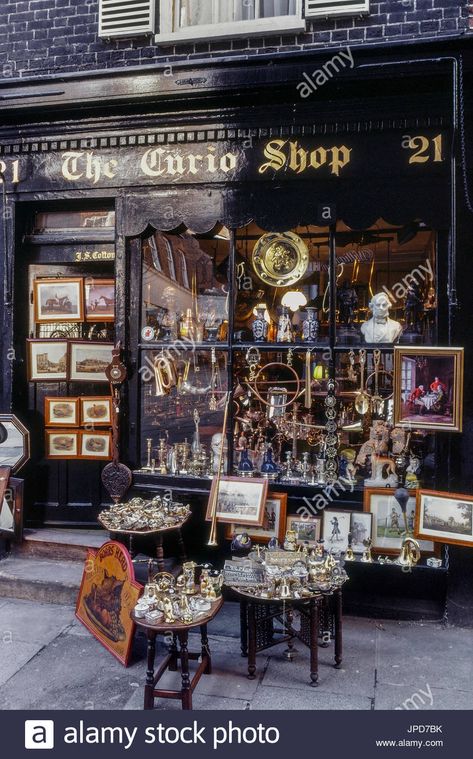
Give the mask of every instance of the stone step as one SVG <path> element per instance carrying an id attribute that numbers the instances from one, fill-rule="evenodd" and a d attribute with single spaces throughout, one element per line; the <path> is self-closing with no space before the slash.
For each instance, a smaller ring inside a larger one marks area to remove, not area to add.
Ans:
<path id="1" fill-rule="evenodd" d="M 0 562 L 0 597 L 16 598 L 46 603 L 53 603 L 65 605 L 75 605 L 81 581 L 83 570 L 83 561 L 50 560 L 26 556 L 12 555 Z"/>
<path id="2" fill-rule="evenodd" d="M 12 551 L 14 556 L 28 556 L 53 560 L 66 560 L 84 562 L 89 548 L 97 549 L 109 539 L 109 533 L 103 530 L 58 529 L 54 528 L 40 528 L 38 529 L 24 529 L 23 543 L 14 545 Z"/>

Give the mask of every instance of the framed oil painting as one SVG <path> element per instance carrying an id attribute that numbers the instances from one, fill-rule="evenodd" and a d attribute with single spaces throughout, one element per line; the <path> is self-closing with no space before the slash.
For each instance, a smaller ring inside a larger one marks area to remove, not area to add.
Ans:
<path id="1" fill-rule="evenodd" d="M 427 539 L 437 542 L 473 547 L 473 496 L 451 493 L 423 490 L 419 490 L 417 494 L 417 504 L 415 528 L 415 534 L 417 538 Z"/>
<path id="2" fill-rule="evenodd" d="M 76 616 L 99 642 L 126 667 L 129 662 L 135 627 L 130 615 L 142 592 L 142 586 L 135 581 L 133 564 L 130 555 L 123 545 L 114 541 L 109 541 L 96 551 L 89 550 L 85 563 L 76 609 Z"/>
<path id="3" fill-rule="evenodd" d="M 55 382 L 67 380 L 67 370 L 68 344 L 66 340 L 52 339 L 28 339 L 27 344 L 28 370 L 28 378 L 30 382 Z"/>
<path id="4" fill-rule="evenodd" d="M 76 430 L 64 430 L 46 429 L 45 434 L 45 448 L 46 458 L 51 459 L 77 459 L 79 455 L 79 451 L 80 433 Z"/>
<path id="5" fill-rule="evenodd" d="M 364 511 L 372 515 L 372 548 L 374 552 L 390 555 L 399 554 L 403 539 L 406 535 L 414 535 L 416 505 L 416 491 L 413 491 L 407 503 L 405 515 L 394 496 L 395 490 L 388 488 L 364 488 Z M 420 541 L 420 549 L 423 554 L 434 555 L 436 551 L 432 540 Z"/>
<path id="6" fill-rule="evenodd" d="M 226 533 L 227 539 L 231 539 L 236 533 L 246 532 L 253 542 L 266 544 L 273 538 L 277 539 L 280 544 L 284 539 L 286 523 L 287 494 L 281 493 L 270 493 L 268 496 L 264 505 L 264 520 L 261 527 L 250 527 L 240 524 L 232 524 L 227 526 Z"/>
<path id="7" fill-rule="evenodd" d="M 80 397 L 80 415 L 81 425 L 91 427 L 110 426 L 112 422 L 112 401 L 111 397 Z"/>
<path id="8" fill-rule="evenodd" d="M 108 382 L 105 371 L 112 361 L 112 352 L 114 348 L 113 343 L 82 341 L 70 341 L 69 346 L 69 380 L 75 382 Z"/>
<path id="9" fill-rule="evenodd" d="M 34 317 L 36 323 L 67 322 L 80 322 L 84 321 L 83 278 L 49 278 L 34 280 Z"/>
<path id="10" fill-rule="evenodd" d="M 302 545 L 306 544 L 310 547 L 314 547 L 321 536 L 321 528 L 322 520 L 318 517 L 309 517 L 303 518 L 296 515 L 288 515 L 286 522 L 286 530 L 293 530 L 296 534 L 297 545 Z"/>
<path id="11" fill-rule="evenodd" d="M 394 351 L 394 426 L 458 432 L 462 432 L 464 352 L 462 348 L 413 347 L 395 346 Z"/>
<path id="12" fill-rule="evenodd" d="M 113 322 L 115 317 L 115 279 L 98 279 L 88 278 L 84 280 L 85 296 L 85 320 L 91 322 Z"/>
<path id="13" fill-rule="evenodd" d="M 98 432 L 100 431 L 90 432 L 81 432 L 80 439 L 80 459 L 110 460 L 112 456 L 112 438 L 110 432 Z"/>
<path id="14" fill-rule="evenodd" d="M 0 505 L 0 535 L 10 541 L 15 542 L 21 542 L 23 530 L 23 488 L 24 484 L 23 480 L 10 477 L 3 501 Z"/>
<path id="15" fill-rule="evenodd" d="M 333 510 L 324 509 L 323 516 L 323 536 L 325 547 L 328 551 L 336 551 L 345 552 L 348 547 L 348 535 L 350 531 L 350 522 L 351 514 L 349 511 Z"/>
<path id="16" fill-rule="evenodd" d="M 264 522 L 264 506 L 267 498 L 268 480 L 251 478 L 247 479 L 236 477 L 220 477 L 219 483 L 214 476 L 207 508 L 206 518 L 208 522 L 212 519 L 211 505 L 215 496 L 215 491 L 218 487 L 216 517 L 219 522 L 249 526 L 261 527 Z"/>
<path id="17" fill-rule="evenodd" d="M 45 426 L 50 427 L 78 427 L 80 423 L 79 408 L 79 398 L 57 397 L 46 397 L 44 401 L 44 408 Z"/>

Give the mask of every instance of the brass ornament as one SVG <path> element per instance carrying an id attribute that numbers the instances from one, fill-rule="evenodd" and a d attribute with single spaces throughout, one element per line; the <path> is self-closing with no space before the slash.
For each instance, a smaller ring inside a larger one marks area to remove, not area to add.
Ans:
<path id="1" fill-rule="evenodd" d="M 256 243 L 252 253 L 252 264 L 255 272 L 262 282 L 275 287 L 284 287 L 292 285 L 299 281 L 304 275 L 307 269 L 309 261 L 309 251 L 304 241 L 297 235 L 291 232 L 283 233 L 266 233 Z"/>

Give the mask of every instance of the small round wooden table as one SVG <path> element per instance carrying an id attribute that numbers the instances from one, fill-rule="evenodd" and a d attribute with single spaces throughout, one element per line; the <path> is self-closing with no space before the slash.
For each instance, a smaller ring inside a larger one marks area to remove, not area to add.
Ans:
<path id="1" fill-rule="evenodd" d="M 190 515 L 183 520 L 175 525 L 152 530 L 129 530 L 119 529 L 111 530 L 99 519 L 100 524 L 109 532 L 112 538 L 115 536 L 126 536 L 128 540 L 128 549 L 132 559 L 136 556 L 135 543 L 136 538 L 150 538 L 154 540 L 158 570 L 161 572 L 165 571 L 164 558 L 164 550 L 163 543 L 164 535 L 177 530 L 177 538 L 179 550 L 179 558 L 181 563 L 187 560 L 186 551 L 181 529 L 188 520 Z"/>
<path id="2" fill-rule="evenodd" d="M 299 640 L 310 650 L 310 685 L 318 686 L 318 636 L 323 635 L 324 645 L 328 645 L 324 635 L 335 641 L 334 661 L 336 667 L 340 667 L 342 660 L 342 591 L 338 589 L 329 594 L 318 592 L 309 597 L 298 599 L 265 599 L 244 592 L 239 588 L 231 586 L 233 591 L 238 595 L 240 603 L 241 645 L 242 656 L 248 657 L 248 679 L 254 679 L 256 671 L 256 653 L 287 641 L 288 648 L 285 653 L 288 660 L 292 660 L 295 654 L 294 641 Z M 293 626 L 295 610 L 299 611 L 301 626 L 298 630 Z M 273 627 L 275 620 L 282 626 L 278 631 Z M 276 638 L 275 633 L 280 633 Z"/>
<path id="3" fill-rule="evenodd" d="M 144 710 L 150 710 L 154 708 L 155 698 L 177 699 L 181 700 L 182 710 L 192 710 L 192 695 L 202 675 L 210 675 L 212 671 L 211 666 L 211 659 L 207 631 L 207 624 L 216 616 L 223 604 L 223 598 L 219 598 L 213 603 L 210 611 L 193 623 L 188 625 L 178 622 L 153 624 L 147 623 L 142 619 L 137 619 L 132 611 L 131 616 L 137 626 L 146 632 L 148 641 L 147 672 L 144 696 Z M 177 671 L 178 659 L 180 663 L 182 685 L 181 690 L 157 689 L 156 686 L 166 671 Z M 166 656 L 155 672 L 156 645 L 156 639 L 158 635 L 163 635 L 172 633 L 172 643 Z M 188 652 L 188 637 L 189 631 L 200 626 L 201 640 L 201 652 Z M 201 660 L 191 680 L 189 672 L 189 660 L 197 661 L 201 656 Z"/>

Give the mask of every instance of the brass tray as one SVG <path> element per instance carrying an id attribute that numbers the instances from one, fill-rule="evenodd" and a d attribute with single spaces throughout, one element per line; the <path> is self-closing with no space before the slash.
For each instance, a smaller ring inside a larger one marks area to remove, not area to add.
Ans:
<path id="1" fill-rule="evenodd" d="M 283 233 L 266 233 L 256 243 L 252 253 L 252 264 L 255 272 L 261 281 L 269 285 L 277 287 L 284 287 L 292 285 L 299 281 L 304 275 L 307 269 L 309 261 L 309 251 L 303 239 L 291 232 Z"/>

